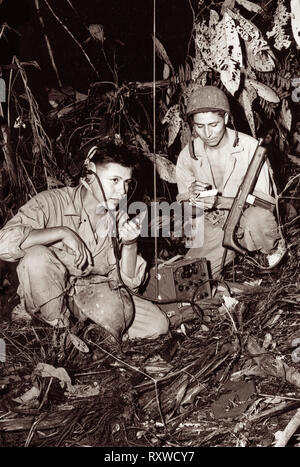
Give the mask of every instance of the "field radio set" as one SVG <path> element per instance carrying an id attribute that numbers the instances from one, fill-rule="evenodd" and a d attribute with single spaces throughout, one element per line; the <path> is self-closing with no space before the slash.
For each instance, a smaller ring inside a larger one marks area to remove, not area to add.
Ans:
<path id="1" fill-rule="evenodd" d="M 180 310 L 184 307 L 191 306 L 187 301 L 192 300 L 197 302 L 211 297 L 211 286 L 206 258 L 197 258 L 191 259 L 183 258 L 179 255 L 170 260 L 158 265 L 157 275 L 158 285 L 158 296 L 155 297 L 155 270 L 151 268 L 150 275 L 150 279 L 145 292 L 146 297 L 154 297 L 163 300 L 178 300 L 178 303 L 162 304 L 158 306 L 164 311 Z"/>

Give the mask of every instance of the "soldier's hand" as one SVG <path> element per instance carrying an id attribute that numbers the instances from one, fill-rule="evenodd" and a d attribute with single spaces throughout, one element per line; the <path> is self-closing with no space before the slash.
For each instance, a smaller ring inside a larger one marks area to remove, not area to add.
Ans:
<path id="1" fill-rule="evenodd" d="M 72 251 L 75 256 L 74 264 L 78 269 L 82 269 L 88 265 L 92 265 L 93 261 L 91 253 L 81 238 L 72 230 L 68 228 L 63 228 L 63 235 L 62 239 L 61 239 L 63 243 L 67 248 L 72 250 Z"/>
<path id="2" fill-rule="evenodd" d="M 189 191 L 190 198 L 196 198 L 201 192 L 211 188 L 211 187 L 212 186 L 207 183 L 199 181 L 194 181 L 190 186 L 188 191 Z"/>

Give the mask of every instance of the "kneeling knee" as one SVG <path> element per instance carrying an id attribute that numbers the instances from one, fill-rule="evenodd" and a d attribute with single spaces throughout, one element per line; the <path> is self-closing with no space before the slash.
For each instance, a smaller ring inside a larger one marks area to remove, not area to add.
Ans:
<path id="1" fill-rule="evenodd" d="M 48 247 L 41 245 L 37 245 L 27 248 L 24 256 L 20 261 L 19 266 L 28 267 L 28 266 L 32 269 L 42 270 L 40 269 L 44 266 L 42 265 L 48 264 L 51 253 Z"/>

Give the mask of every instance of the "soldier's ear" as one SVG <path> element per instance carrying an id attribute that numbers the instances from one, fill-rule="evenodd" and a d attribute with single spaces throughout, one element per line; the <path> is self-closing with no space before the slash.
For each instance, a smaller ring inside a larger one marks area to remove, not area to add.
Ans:
<path id="1" fill-rule="evenodd" d="M 88 166 L 87 164 L 87 169 L 92 172 L 95 173 L 96 171 L 96 166 L 94 162 L 89 161 Z"/>
<path id="2" fill-rule="evenodd" d="M 227 112 L 226 111 L 224 118 L 225 125 L 227 125 L 229 118 L 229 116 Z"/>

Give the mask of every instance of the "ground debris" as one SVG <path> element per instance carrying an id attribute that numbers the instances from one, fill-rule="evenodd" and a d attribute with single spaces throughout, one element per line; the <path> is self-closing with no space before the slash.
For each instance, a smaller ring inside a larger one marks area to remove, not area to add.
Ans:
<path id="1" fill-rule="evenodd" d="M 6 360 L 0 366 L 0 422 L 1 444 L 5 446 L 109 446 L 276 446 L 275 433 L 284 432 L 295 411 L 300 408 L 300 364 L 295 356 L 299 346 L 300 332 L 300 313 L 298 275 L 299 229 L 293 224 L 288 233 L 289 255 L 285 262 L 267 274 L 242 260 L 226 272 L 224 280 L 233 298 L 215 300 L 204 308 L 203 321 L 198 315 L 185 323 L 185 332 L 173 329 L 169 334 L 153 341 L 140 340 L 124 342 L 121 349 L 103 345 L 103 334 L 93 327 L 87 335 L 82 327 L 75 328 L 71 331 L 89 345 L 90 353 L 81 353 L 64 335 L 38 323 L 14 323 L 6 320 L 0 323 L 0 337 L 6 342 Z M 33 400 L 24 404 L 14 400 L 30 391 L 34 392 Z M 60 382 L 62 372 L 70 378 L 64 388 Z M 290 434 L 287 443 L 294 445 L 296 437 Z M 52 369 L 50 372 L 37 372 L 36 368 Z"/>

